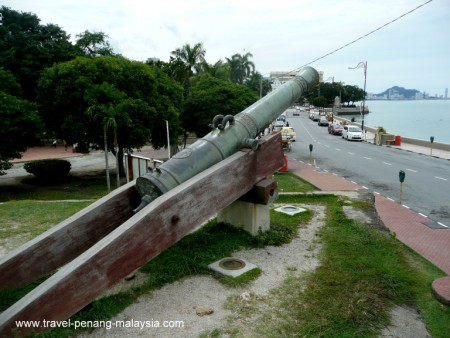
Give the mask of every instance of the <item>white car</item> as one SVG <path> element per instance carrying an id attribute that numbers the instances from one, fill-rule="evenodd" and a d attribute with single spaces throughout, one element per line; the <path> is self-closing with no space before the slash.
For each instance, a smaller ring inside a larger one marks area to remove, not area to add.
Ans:
<path id="1" fill-rule="evenodd" d="M 343 127 L 342 138 L 349 140 L 347 141 L 353 140 L 362 141 L 362 131 L 358 126 L 350 125 L 344 125 Z"/>

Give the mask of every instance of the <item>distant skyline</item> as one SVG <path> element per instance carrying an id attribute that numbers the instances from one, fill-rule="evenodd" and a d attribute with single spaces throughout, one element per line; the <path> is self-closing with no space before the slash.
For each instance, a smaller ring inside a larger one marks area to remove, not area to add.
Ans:
<path id="1" fill-rule="evenodd" d="M 360 0 L 288 0 L 275 2 L 270 0 L 251 1 L 245 0 L 212 1 L 204 0 L 169 0 L 165 1 L 113 0 L 41 0 L 37 1 L 21 0 L 3 0 L 0 4 L 14 10 L 35 13 L 41 20 L 41 24 L 55 23 L 74 38 L 83 31 L 101 31 L 107 34 L 114 51 L 130 59 L 142 61 L 153 57 L 168 62 L 172 51 L 186 44 L 202 43 L 206 51 L 206 61 L 211 64 L 237 53 L 242 54 L 249 52 L 253 54 L 252 60 L 261 74 L 266 75 L 273 71 L 291 71 L 307 64 L 324 73 L 324 80 L 331 78 L 336 82 L 363 87 L 364 81 L 363 69 L 349 70 L 360 62 L 367 61 L 368 66 L 366 91 L 370 93 L 380 93 L 395 85 L 439 96 L 444 94 L 446 88 L 450 88 L 450 0 L 382 0 L 371 2 Z M 417 10 L 407 13 L 420 6 Z"/>

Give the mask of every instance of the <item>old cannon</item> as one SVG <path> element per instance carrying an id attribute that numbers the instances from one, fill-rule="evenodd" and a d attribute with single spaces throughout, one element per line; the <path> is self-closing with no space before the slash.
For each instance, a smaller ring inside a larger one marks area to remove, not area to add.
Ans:
<path id="1" fill-rule="evenodd" d="M 212 131 L 206 136 L 174 156 L 154 171 L 117 189 L 4 257 L 0 261 L 0 290 L 26 285 L 47 274 L 57 271 L 24 297 L 0 314 L 0 337 L 13 336 L 12 332 L 22 335 L 33 330 L 46 330 L 44 326 L 21 328 L 16 327 L 16 320 L 41 322 L 65 320 L 81 309 L 109 288 L 171 246 L 197 226 L 251 190 L 254 185 L 275 172 L 282 166 L 284 161 L 279 133 L 270 134 L 258 141 L 254 139 L 290 105 L 319 82 L 319 75 L 315 69 L 307 66 L 292 79 L 237 115 L 217 116 L 212 123 Z"/>

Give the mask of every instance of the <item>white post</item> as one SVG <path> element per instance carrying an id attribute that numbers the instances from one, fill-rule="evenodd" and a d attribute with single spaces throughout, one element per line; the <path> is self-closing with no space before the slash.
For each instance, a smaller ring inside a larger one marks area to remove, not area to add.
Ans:
<path id="1" fill-rule="evenodd" d="M 169 128 L 169 124 L 168 120 L 166 120 L 166 125 L 167 135 L 167 139 L 168 155 L 169 160 L 171 157 L 170 143 Z"/>

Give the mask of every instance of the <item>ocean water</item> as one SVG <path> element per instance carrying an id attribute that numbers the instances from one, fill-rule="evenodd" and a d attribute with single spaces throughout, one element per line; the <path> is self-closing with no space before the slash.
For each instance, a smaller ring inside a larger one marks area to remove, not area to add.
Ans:
<path id="1" fill-rule="evenodd" d="M 430 136 L 434 136 L 436 142 L 446 143 L 450 144 L 450 100 L 419 100 L 397 101 L 374 101 L 370 100 L 365 102 L 370 112 L 364 116 L 364 124 L 368 126 L 375 127 L 383 126 L 388 132 L 406 137 L 429 140 Z M 361 122 L 361 115 L 347 115 L 348 118 L 355 117 L 356 121 Z"/>

